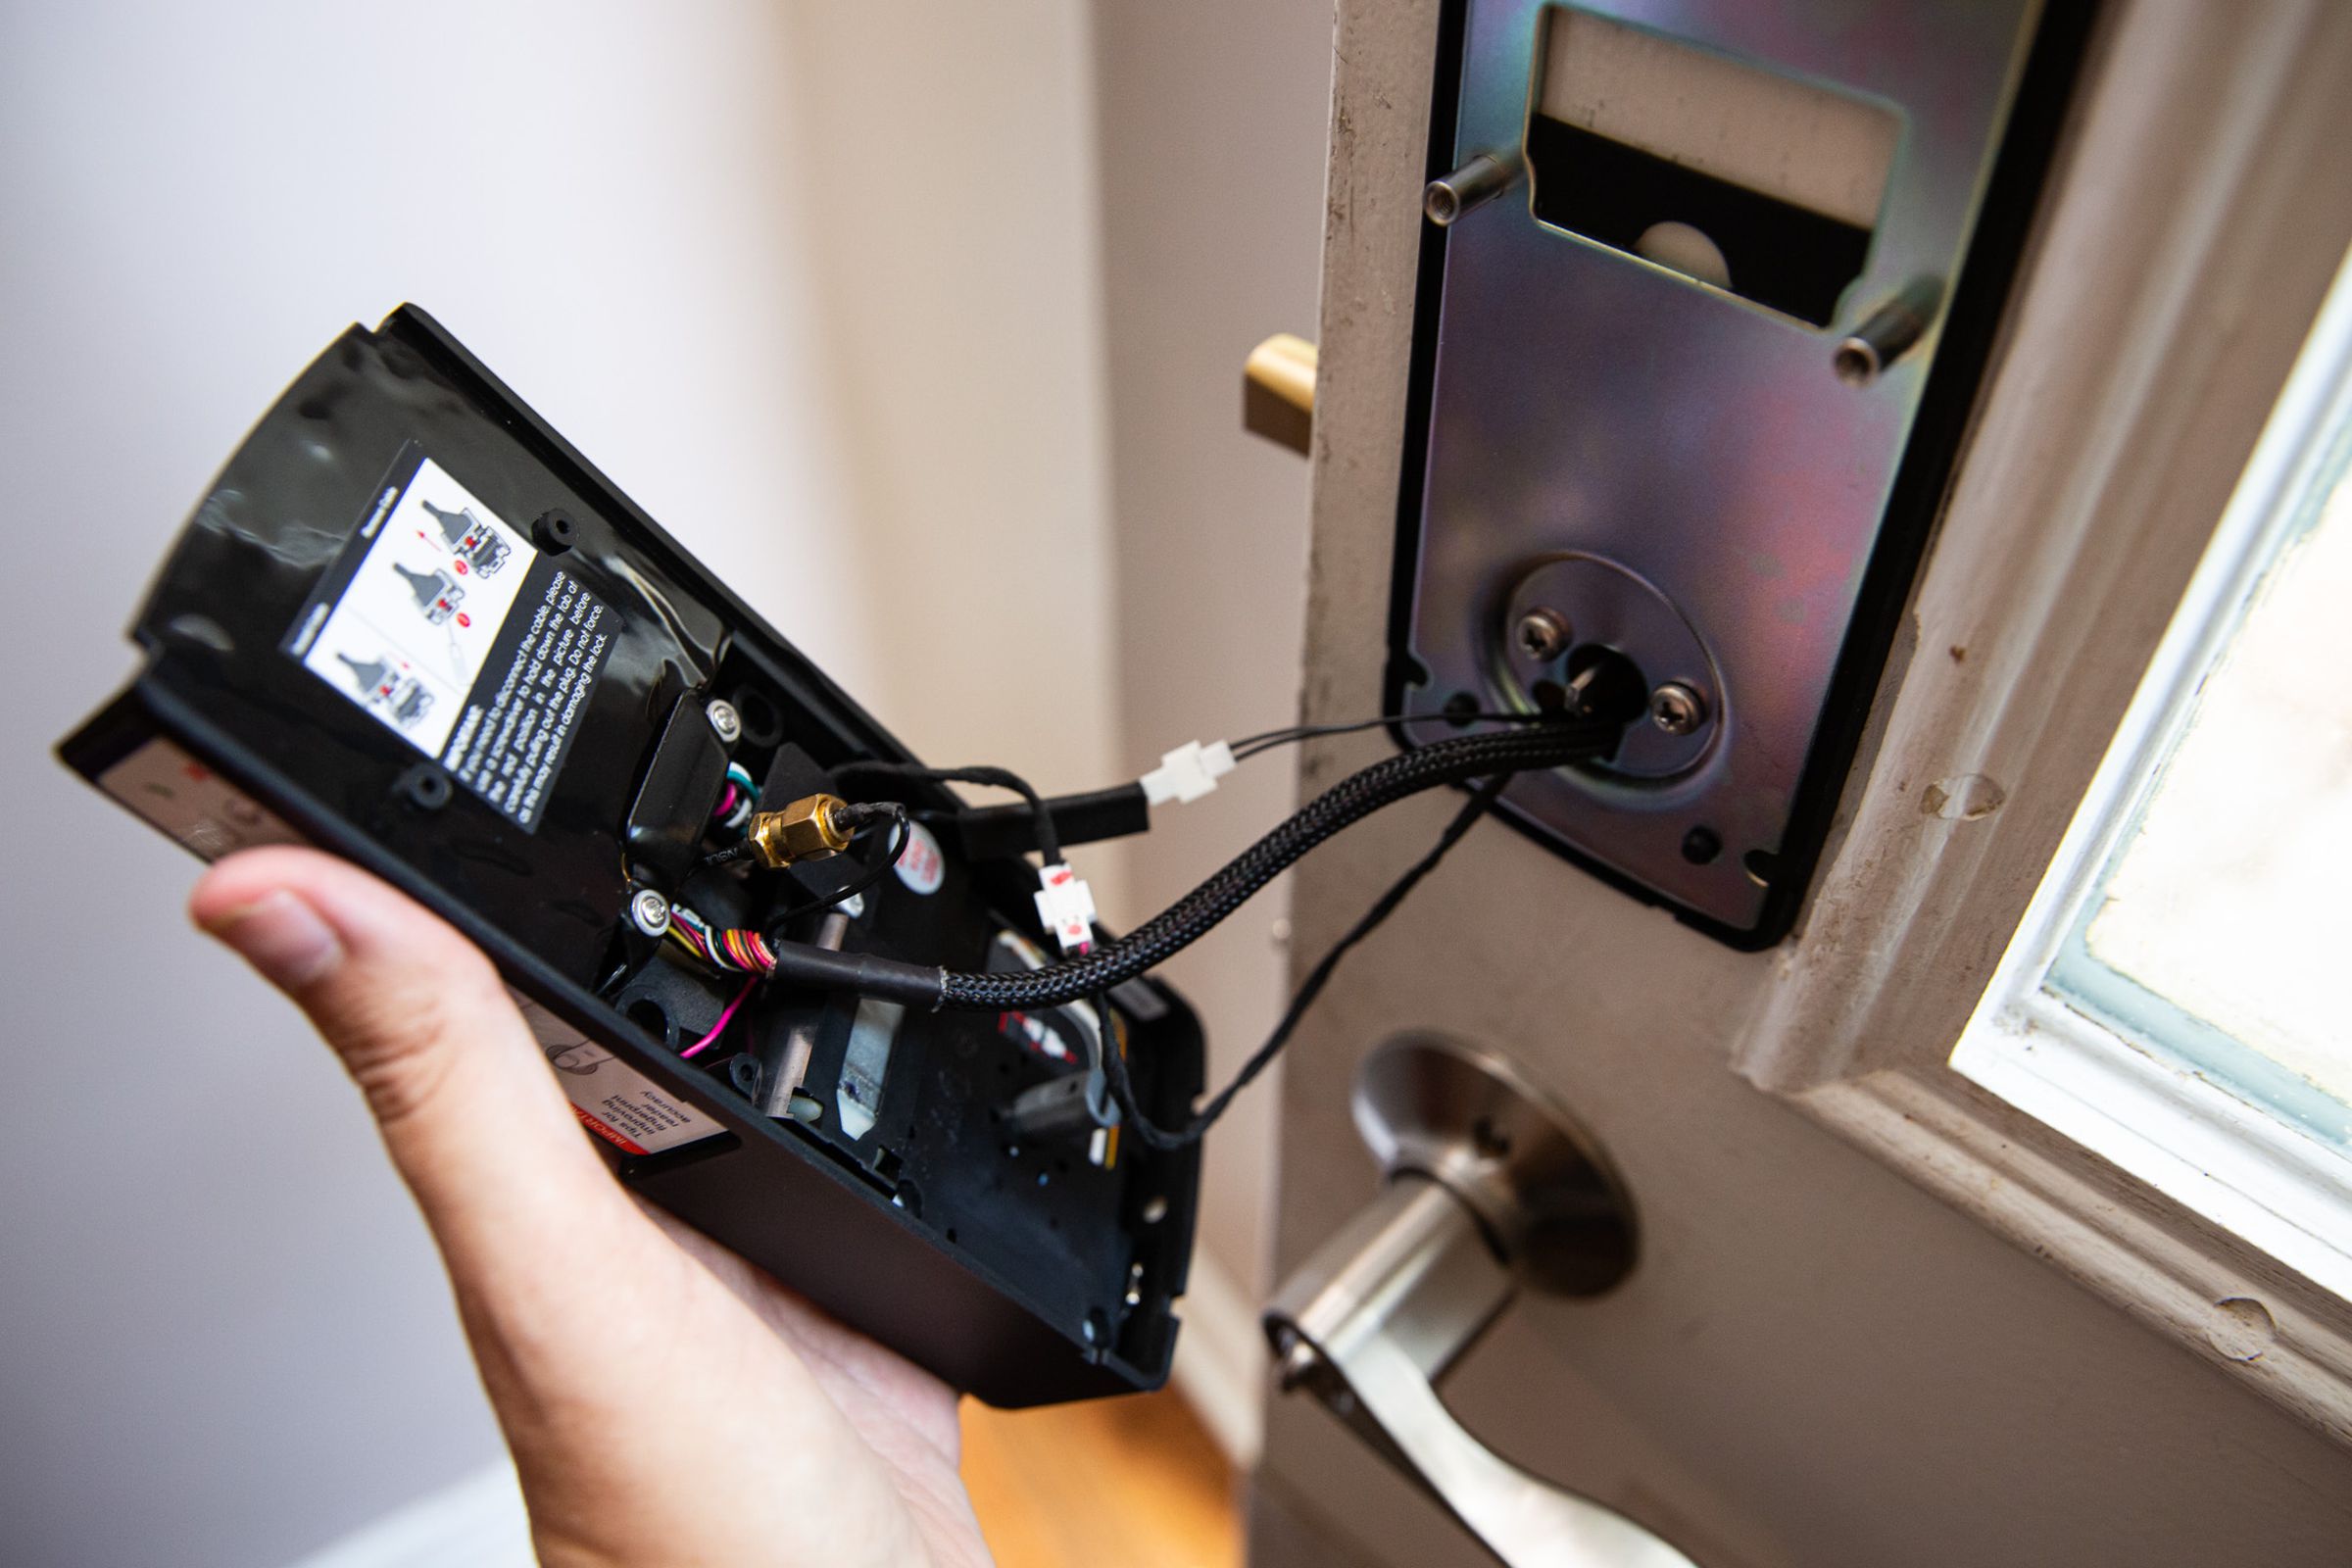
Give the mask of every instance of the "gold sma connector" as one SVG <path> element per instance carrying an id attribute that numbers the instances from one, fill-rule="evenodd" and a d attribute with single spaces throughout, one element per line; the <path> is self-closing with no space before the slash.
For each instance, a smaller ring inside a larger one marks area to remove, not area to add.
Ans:
<path id="1" fill-rule="evenodd" d="M 846 802 L 831 794 L 817 794 L 798 799 L 777 810 L 758 812 L 749 820 L 745 840 L 755 857 L 769 869 L 779 869 L 799 861 L 823 858 L 842 852 L 851 842 L 851 825 L 845 814 Z"/>

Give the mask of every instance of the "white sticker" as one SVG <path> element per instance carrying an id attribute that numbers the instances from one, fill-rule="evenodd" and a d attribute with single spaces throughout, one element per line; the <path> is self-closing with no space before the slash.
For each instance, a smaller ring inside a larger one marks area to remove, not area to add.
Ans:
<path id="1" fill-rule="evenodd" d="M 717 1121 L 662 1088 L 545 1008 L 517 993 L 513 993 L 580 1121 L 591 1133 L 629 1154 L 644 1154 L 679 1147 L 725 1131 Z"/>
<path id="2" fill-rule="evenodd" d="M 169 739 L 150 739 L 104 771 L 98 781 L 101 789 L 200 858 L 210 862 L 248 847 L 304 842 L 299 834 Z"/>
<path id="3" fill-rule="evenodd" d="M 922 823 L 908 823 L 908 844 L 894 867 L 900 881 L 913 892 L 926 896 L 936 893 L 943 884 L 945 871 L 944 856 L 936 839 Z"/>
<path id="4" fill-rule="evenodd" d="M 555 557 L 547 556 L 412 442 L 393 463 L 367 514 L 316 587 L 281 646 L 287 654 L 416 750 L 439 760 L 455 780 L 528 830 L 535 830 L 619 628 L 619 618 Z"/>
<path id="5" fill-rule="evenodd" d="M 537 556 L 530 543 L 430 458 L 421 458 L 402 490 L 388 482 L 358 535 L 369 543 L 333 599 L 310 606 L 288 646 L 303 663 L 427 756 L 439 757 Z"/>

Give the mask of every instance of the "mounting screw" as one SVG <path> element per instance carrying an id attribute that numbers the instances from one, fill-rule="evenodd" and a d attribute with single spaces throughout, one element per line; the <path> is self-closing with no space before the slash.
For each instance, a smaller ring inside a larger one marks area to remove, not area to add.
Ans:
<path id="1" fill-rule="evenodd" d="M 1569 622 L 1552 609 L 1538 607 L 1525 612 L 1513 626 L 1512 635 L 1514 646 L 1522 656 L 1535 662 L 1546 662 L 1567 650 L 1572 634 Z"/>
<path id="2" fill-rule="evenodd" d="M 1657 728 L 1671 735 L 1687 736 L 1697 730 L 1706 720 L 1707 710 L 1704 699 L 1689 685 L 1679 682 L 1670 682 L 1657 687 L 1651 695 L 1649 705 L 1650 719 Z"/>
<path id="3" fill-rule="evenodd" d="M 722 744 L 732 747 L 742 735 L 741 717 L 737 710 L 724 700 L 713 700 L 707 706 L 707 715 Z"/>
<path id="4" fill-rule="evenodd" d="M 652 889 L 642 889 L 633 896 L 630 907 L 631 918 L 639 930 L 649 937 L 659 939 L 667 932 L 671 919 L 669 903 L 662 895 Z"/>

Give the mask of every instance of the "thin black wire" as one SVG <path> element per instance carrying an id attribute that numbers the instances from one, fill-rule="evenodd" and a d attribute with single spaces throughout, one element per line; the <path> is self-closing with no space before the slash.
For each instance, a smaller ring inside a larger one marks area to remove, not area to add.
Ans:
<path id="1" fill-rule="evenodd" d="M 1095 994 L 1157 966 L 1226 917 L 1274 877 L 1323 841 L 1373 811 L 1429 788 L 1559 765 L 1613 749 L 1625 719 L 1561 719 L 1523 730 L 1463 735 L 1407 751 L 1359 770 L 1314 798 L 1176 903 L 1122 938 L 1096 945 L 1090 954 L 1033 970 L 1010 972 L 925 971 L 908 964 L 906 981 L 910 991 L 928 985 L 930 1004 L 963 1010 L 1037 1010 Z"/>
<path id="2" fill-rule="evenodd" d="M 1198 1142 L 1226 1110 L 1236 1096 L 1275 1058 L 1332 977 L 1344 956 L 1373 933 L 1487 812 L 1511 775 L 1499 774 L 1481 782 L 1427 855 L 1411 865 L 1324 956 L 1302 981 L 1274 1030 L 1231 1081 L 1182 1126 L 1171 1131 L 1147 1119 L 1138 1103 L 1124 1058 L 1111 1042 L 1105 1045 L 1102 1063 L 1123 1123 L 1150 1148 L 1165 1151 L 1179 1150 Z"/>
<path id="3" fill-rule="evenodd" d="M 893 831 L 889 849 L 882 860 L 858 880 L 838 892 L 806 902 L 775 917 L 768 929 L 779 932 L 793 921 L 810 913 L 833 907 L 870 890 L 894 869 L 911 842 L 911 823 L 905 808 L 896 803 L 874 803 L 867 808 L 887 812 L 893 821 Z"/>
<path id="4" fill-rule="evenodd" d="M 1247 736 L 1229 743 L 1236 762 L 1280 747 L 1327 736 L 1358 732 L 1415 720 L 1441 721 L 1458 726 L 1479 722 L 1543 724 L 1558 716 L 1554 713 L 1506 710 L 1458 715 L 1442 713 L 1392 713 L 1369 719 L 1346 722 L 1296 726 Z"/>
<path id="5" fill-rule="evenodd" d="M 1061 863 L 1062 856 L 1056 827 L 1042 796 L 1027 780 L 1005 768 L 981 765 L 936 769 L 918 764 L 872 760 L 849 762 L 833 769 L 836 776 L 869 774 L 946 782 L 960 782 L 1007 790 L 1023 797 L 1029 805 L 1039 850 L 1047 865 Z"/>

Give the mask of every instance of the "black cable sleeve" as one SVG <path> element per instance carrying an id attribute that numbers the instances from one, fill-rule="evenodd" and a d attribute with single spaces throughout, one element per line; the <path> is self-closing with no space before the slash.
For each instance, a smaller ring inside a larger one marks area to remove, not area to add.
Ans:
<path id="1" fill-rule="evenodd" d="M 844 990 L 927 1010 L 937 1010 L 942 970 L 866 954 L 845 953 L 802 943 L 770 942 L 778 961 L 770 976 L 785 984 L 818 990 Z"/>
<path id="2" fill-rule="evenodd" d="M 1509 777 L 1498 776 L 1482 783 L 1448 824 L 1434 847 L 1402 874 L 1328 951 L 1301 982 L 1277 1025 L 1228 1084 L 1178 1128 L 1166 1129 L 1151 1121 L 1139 1107 L 1126 1061 L 1113 1052 L 1103 1065 L 1111 1095 L 1121 1111 L 1122 1124 L 1150 1148 L 1165 1151 L 1185 1148 L 1202 1138 L 1240 1093 L 1279 1054 L 1347 954 L 1372 934 L 1403 902 L 1487 812 Z"/>
<path id="3" fill-rule="evenodd" d="M 1366 767 L 1318 796 L 1173 906 L 1133 932 L 1081 956 L 1029 971 L 999 973 L 942 972 L 937 1005 L 963 1010 L 1028 1010 L 1066 1004 L 1143 975 L 1200 937 L 1295 861 L 1345 827 L 1396 801 L 1430 788 L 1560 765 L 1613 750 L 1624 726 L 1608 720 L 1564 720 L 1523 730 L 1465 736 L 1432 743 Z"/>
<path id="4" fill-rule="evenodd" d="M 1061 846 L 1095 842 L 1143 833 L 1151 827 L 1151 808 L 1140 782 L 1087 793 L 1048 798 L 1043 804 Z M 963 808 L 947 821 L 965 859 L 1006 858 L 1041 848 L 1034 808 L 1022 805 Z"/>
<path id="5" fill-rule="evenodd" d="M 1049 865 L 1062 860 L 1054 816 L 1038 791 L 1025 778 L 1002 767 L 980 765 L 944 768 L 877 760 L 860 760 L 843 764 L 831 770 L 837 778 L 860 775 L 910 778 L 947 782 L 961 782 L 1011 791 L 1023 796 L 1034 824 L 1035 843 Z"/>

